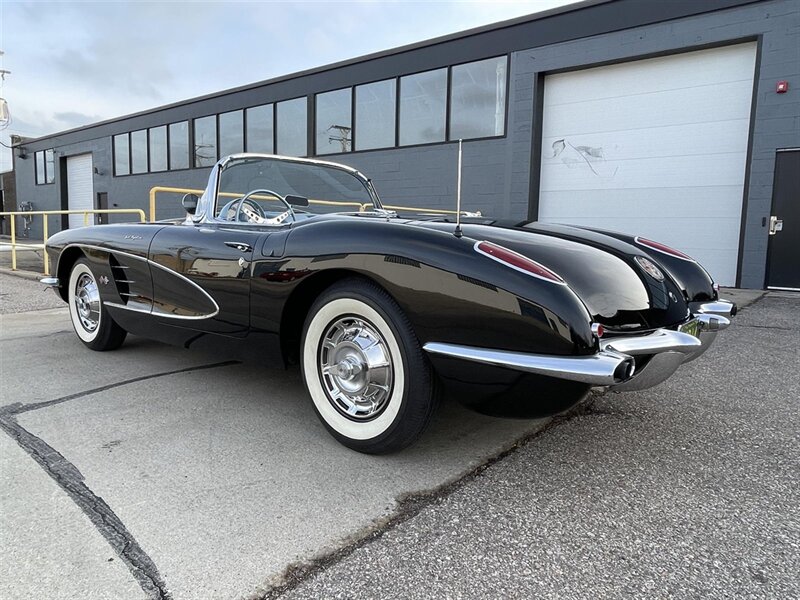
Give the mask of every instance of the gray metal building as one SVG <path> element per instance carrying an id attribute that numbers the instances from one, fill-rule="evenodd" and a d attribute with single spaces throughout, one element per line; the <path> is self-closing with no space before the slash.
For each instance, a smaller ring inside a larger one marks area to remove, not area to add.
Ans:
<path id="1" fill-rule="evenodd" d="M 456 140 L 464 139 L 463 208 L 501 217 L 572 223 L 633 232 L 670 244 L 698 258 L 723 286 L 800 288 L 800 214 L 798 210 L 800 123 L 800 0 L 592 0 L 582 3 L 165 106 L 20 143 L 13 150 L 18 200 L 33 202 L 35 210 L 98 207 L 147 208 L 149 189 L 155 185 L 204 188 L 211 165 L 219 156 L 243 150 L 320 157 L 354 166 L 372 177 L 385 203 L 438 208 L 455 208 Z M 181 215 L 177 196 L 163 196 L 158 205 L 159 219 Z M 51 221 L 51 231 L 70 224 Z"/>

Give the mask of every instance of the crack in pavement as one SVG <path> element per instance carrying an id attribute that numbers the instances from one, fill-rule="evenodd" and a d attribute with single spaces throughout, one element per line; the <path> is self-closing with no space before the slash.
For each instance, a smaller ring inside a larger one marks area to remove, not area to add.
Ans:
<path id="1" fill-rule="evenodd" d="M 84 477 L 77 468 L 55 449 L 20 425 L 13 414 L 5 410 L 0 410 L 0 426 L 25 452 L 29 454 L 86 515 L 124 563 L 147 596 L 153 600 L 171 600 L 171 595 L 155 564 L 104 500 L 92 492 L 84 482 Z"/>
<path id="2" fill-rule="evenodd" d="M 48 401 L 26 404 L 16 403 L 0 407 L 0 428 L 13 439 L 27 454 L 31 456 L 84 513 L 124 563 L 147 597 L 153 600 L 171 600 L 171 595 L 154 562 L 138 543 L 119 518 L 105 501 L 88 487 L 80 470 L 50 445 L 17 422 L 16 415 L 51 406 L 129 384 L 176 374 L 239 364 L 239 361 L 227 361 L 217 363 L 190 367 L 138 377 L 79 392 Z"/>
<path id="3" fill-rule="evenodd" d="M 737 324 L 738 327 L 765 329 L 777 330 L 784 331 L 795 331 L 798 329 L 791 327 L 761 325 Z"/>
<path id="4" fill-rule="evenodd" d="M 340 547 L 309 559 L 302 559 L 287 566 L 275 579 L 278 583 L 265 585 L 265 590 L 249 596 L 249 600 L 276 600 L 328 568 L 341 562 L 360 548 L 378 540 L 386 534 L 417 515 L 426 508 L 440 501 L 481 476 L 488 469 L 561 424 L 583 416 L 594 416 L 594 395 L 590 397 L 562 414 L 555 416 L 541 428 L 523 436 L 502 451 L 486 460 L 455 480 L 444 484 L 432 490 L 405 494 L 397 499 L 397 509 L 391 514 L 354 534 Z"/>
<path id="5" fill-rule="evenodd" d="M 226 361 L 205 365 L 195 366 L 164 372 L 146 375 L 105 385 L 65 396 L 51 400 L 27 404 L 15 403 L 0 407 L 0 411 L 15 415 L 52 406 L 129 384 L 176 374 L 209 369 L 240 364 L 240 361 Z"/>

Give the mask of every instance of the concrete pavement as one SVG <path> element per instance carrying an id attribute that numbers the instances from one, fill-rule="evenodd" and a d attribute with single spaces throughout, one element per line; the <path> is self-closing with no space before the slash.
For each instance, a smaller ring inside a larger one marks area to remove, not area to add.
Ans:
<path id="1" fill-rule="evenodd" d="M 329 437 L 313 413 L 298 372 L 263 369 L 131 337 L 118 352 L 91 353 L 76 340 L 64 309 L 6 315 L 0 321 L 0 375 L 3 381 L 0 424 L 13 443 L 5 440 L 0 486 L 0 598 L 50 597 L 55 581 L 63 580 L 59 598 L 234 598 L 262 594 L 290 563 L 328 553 L 377 526 L 394 513 L 399 497 L 438 487 L 457 478 L 542 426 L 542 422 L 501 420 L 473 414 L 454 404 L 444 404 L 427 435 L 410 451 L 387 457 L 369 457 L 347 450 Z M 60 563 L 56 549 L 69 548 Z M 48 570 L 48 577 L 41 577 L 37 565 Z"/>

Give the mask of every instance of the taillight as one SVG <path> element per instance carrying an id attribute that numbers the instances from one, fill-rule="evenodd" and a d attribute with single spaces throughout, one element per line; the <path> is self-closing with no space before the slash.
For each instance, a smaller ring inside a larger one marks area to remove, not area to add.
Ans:
<path id="1" fill-rule="evenodd" d="M 531 259 L 509 249 L 487 241 L 480 241 L 475 243 L 474 247 L 476 251 L 502 264 L 529 275 L 557 284 L 566 285 L 566 282 L 556 273 L 537 262 Z"/>
<path id="2" fill-rule="evenodd" d="M 637 236 L 635 238 L 635 242 L 644 247 L 684 260 L 695 262 L 695 260 L 691 257 L 682 252 L 661 243 Z"/>

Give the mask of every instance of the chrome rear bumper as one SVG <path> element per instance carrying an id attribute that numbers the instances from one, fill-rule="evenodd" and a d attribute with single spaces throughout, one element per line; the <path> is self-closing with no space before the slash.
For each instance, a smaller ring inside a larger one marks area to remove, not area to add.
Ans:
<path id="1" fill-rule="evenodd" d="M 633 357 L 620 354 L 612 350 L 602 350 L 594 355 L 580 356 L 563 356 L 541 355 L 509 351 L 488 349 L 444 343 L 430 342 L 424 345 L 424 350 L 431 354 L 444 356 L 536 374 L 585 383 L 597 386 L 605 386 L 614 385 L 630 379 L 635 369 Z"/>
<path id="2" fill-rule="evenodd" d="M 707 350 L 719 332 L 730 325 L 729 317 L 736 313 L 736 305 L 725 300 L 701 305 L 693 311 L 693 318 L 676 330 L 660 329 L 645 335 L 616 337 L 600 340 L 598 353 L 586 356 L 556 356 L 490 349 L 435 342 L 426 343 L 423 348 L 430 354 L 496 366 L 529 373 L 585 383 L 594 386 L 614 386 L 614 391 L 630 391 L 646 389 L 662 382 L 672 375 L 681 364 L 697 357 Z M 644 365 L 636 369 L 637 356 Z"/>

